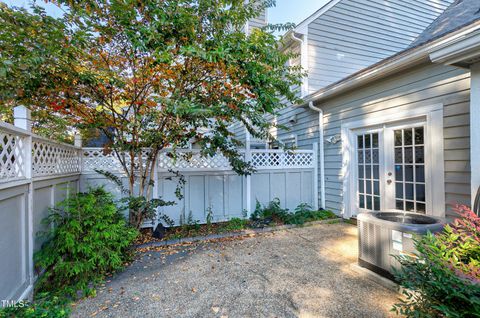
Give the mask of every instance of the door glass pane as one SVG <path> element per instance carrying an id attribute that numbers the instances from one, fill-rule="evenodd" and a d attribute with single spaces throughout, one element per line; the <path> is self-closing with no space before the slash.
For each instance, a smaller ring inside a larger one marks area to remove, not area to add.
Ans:
<path id="1" fill-rule="evenodd" d="M 424 131 L 423 127 L 417 127 L 419 128 L 415 128 L 415 145 L 417 145 L 424 144 Z"/>
<path id="2" fill-rule="evenodd" d="M 403 179 L 403 166 L 401 165 L 395 165 L 395 179 L 398 181 L 402 181 Z"/>
<path id="3" fill-rule="evenodd" d="M 403 183 L 399 182 L 396 182 L 395 184 L 396 194 L 396 198 L 399 199 L 403 199 Z"/>
<path id="4" fill-rule="evenodd" d="M 380 211 L 380 197 L 376 196 L 374 196 L 374 210 L 378 211 L 379 209 Z"/>
<path id="5" fill-rule="evenodd" d="M 413 188 L 414 188 L 412 183 L 406 183 L 405 186 L 405 198 L 409 200 L 414 200 L 414 193 Z"/>
<path id="6" fill-rule="evenodd" d="M 425 202 L 426 201 L 425 194 L 425 185 L 423 184 L 417 184 L 416 187 L 416 200 L 419 201 Z"/>
<path id="7" fill-rule="evenodd" d="M 379 146 L 379 142 L 378 138 L 379 138 L 378 134 L 372 134 L 372 147 L 374 148 L 378 148 Z"/>
<path id="8" fill-rule="evenodd" d="M 378 181 L 379 177 L 379 165 L 373 165 L 373 179 L 377 179 Z"/>
<path id="9" fill-rule="evenodd" d="M 358 149 L 363 149 L 363 135 L 359 135 L 357 139 L 358 145 L 357 144 Z"/>
<path id="10" fill-rule="evenodd" d="M 411 165 L 407 165 L 404 167 L 405 171 L 405 181 L 411 182 L 415 181 L 413 179 L 413 166 Z"/>
<path id="11" fill-rule="evenodd" d="M 402 200 L 396 200 L 396 209 L 400 210 L 404 210 L 404 201 Z"/>
<path id="12" fill-rule="evenodd" d="M 402 146 L 402 132 L 401 130 L 397 130 L 394 132 L 395 146 Z"/>
<path id="13" fill-rule="evenodd" d="M 395 196 L 396 200 L 395 205 L 397 209 L 422 213 L 425 213 L 426 209 L 425 180 L 425 150 L 424 145 L 425 135 L 425 131 L 423 127 L 417 127 L 413 128 L 399 129 L 394 131 L 394 135 L 395 173 Z"/>
<path id="14" fill-rule="evenodd" d="M 424 170 L 424 166 L 418 165 L 416 165 L 415 170 L 416 182 L 425 182 Z"/>
<path id="15" fill-rule="evenodd" d="M 399 148 L 395 148 L 395 163 L 401 163 L 403 162 L 402 149 L 401 147 L 397 147 Z"/>
<path id="16" fill-rule="evenodd" d="M 357 154 L 358 176 L 359 179 L 358 184 L 358 200 L 359 208 L 370 210 L 380 210 L 380 190 L 379 177 L 380 171 L 379 164 L 380 160 L 379 147 L 379 133 L 365 133 L 357 136 Z"/>
<path id="17" fill-rule="evenodd" d="M 379 183 L 378 181 L 374 181 L 374 194 L 376 195 L 380 195 L 380 190 Z"/>
<path id="18" fill-rule="evenodd" d="M 419 163 L 423 164 L 424 162 L 424 147 L 422 146 L 416 146 L 415 149 L 415 163 Z"/>
<path id="19" fill-rule="evenodd" d="M 412 145 L 412 129 L 405 129 L 403 130 L 404 134 L 404 145 Z"/>
<path id="20" fill-rule="evenodd" d="M 365 134 L 367 135 L 364 135 L 365 144 L 364 145 L 365 148 L 371 148 L 371 135 L 369 134 Z"/>
<path id="21" fill-rule="evenodd" d="M 358 153 L 358 161 L 359 163 L 363 163 L 364 162 L 363 151 L 364 150 L 359 150 Z"/>
<path id="22" fill-rule="evenodd" d="M 373 163 L 377 163 L 378 165 L 379 161 L 379 149 L 373 149 L 373 154 L 372 161 Z"/>
<path id="23" fill-rule="evenodd" d="M 407 147 L 404 149 L 405 155 L 404 163 L 413 163 L 413 148 L 411 147 Z"/>
<path id="24" fill-rule="evenodd" d="M 366 196 L 366 208 L 369 210 L 373 210 L 372 203 L 372 196 Z"/>

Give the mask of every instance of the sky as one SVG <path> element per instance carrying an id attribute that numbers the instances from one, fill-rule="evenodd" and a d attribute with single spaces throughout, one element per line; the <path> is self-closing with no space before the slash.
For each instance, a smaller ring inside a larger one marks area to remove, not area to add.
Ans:
<path id="1" fill-rule="evenodd" d="M 330 0 L 276 0 L 276 7 L 270 8 L 268 12 L 268 22 L 272 24 L 292 22 L 293 23 L 298 24 L 328 2 Z M 62 11 L 52 4 L 47 4 L 42 0 L 38 0 L 37 3 L 45 7 L 48 14 L 58 17 L 62 14 Z M 8 5 L 28 7 L 30 0 L 0 0 Z"/>

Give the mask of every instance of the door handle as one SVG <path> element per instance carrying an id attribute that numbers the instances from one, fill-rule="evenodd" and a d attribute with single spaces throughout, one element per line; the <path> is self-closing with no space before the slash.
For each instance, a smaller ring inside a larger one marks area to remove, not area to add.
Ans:
<path id="1" fill-rule="evenodd" d="M 388 178 L 387 183 L 389 186 L 392 182 L 392 180 L 390 179 L 389 180 Z"/>

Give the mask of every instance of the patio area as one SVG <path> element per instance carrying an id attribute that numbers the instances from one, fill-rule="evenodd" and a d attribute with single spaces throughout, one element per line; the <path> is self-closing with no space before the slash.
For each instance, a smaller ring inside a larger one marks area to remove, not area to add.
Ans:
<path id="1" fill-rule="evenodd" d="M 84 300 L 76 304 L 73 310 L 73 317 L 386 317 L 393 316 L 389 311 L 399 295 L 352 271 L 350 266 L 357 259 L 357 230 L 355 226 L 343 223 L 325 224 L 287 230 L 240 239 L 196 244 L 160 250 L 143 251 L 138 259 L 122 273 L 116 275 L 98 290 L 97 297 Z"/>

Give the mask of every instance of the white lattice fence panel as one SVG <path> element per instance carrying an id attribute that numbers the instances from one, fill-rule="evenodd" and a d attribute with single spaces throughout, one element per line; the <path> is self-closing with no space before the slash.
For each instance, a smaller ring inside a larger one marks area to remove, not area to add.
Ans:
<path id="1" fill-rule="evenodd" d="M 24 150 L 25 144 L 24 137 L 6 131 L 0 130 L 0 182 L 5 182 L 20 179 L 25 177 L 25 161 Z"/>
<path id="2" fill-rule="evenodd" d="M 315 163 L 314 152 L 312 151 L 292 152 L 270 151 L 252 151 L 251 157 L 251 161 L 252 165 L 259 169 L 270 169 L 293 168 L 314 168 Z"/>
<path id="3" fill-rule="evenodd" d="M 170 153 L 166 152 L 165 153 L 161 153 L 158 160 L 159 164 L 159 168 L 162 170 L 185 170 L 196 169 L 200 170 L 204 169 L 213 170 L 217 169 L 220 170 L 227 170 L 231 169 L 231 167 L 228 159 L 222 155 L 218 154 L 212 157 L 208 156 L 206 157 L 202 156 L 199 152 L 185 152 L 177 153 L 176 158 Z"/>
<path id="4" fill-rule="evenodd" d="M 113 153 L 105 153 L 103 148 L 83 148 L 83 171 L 88 171 L 101 170 L 115 172 L 121 171 L 122 168 L 120 163 Z"/>
<path id="5" fill-rule="evenodd" d="M 123 172 L 124 170 L 119 160 L 114 152 L 106 152 L 104 148 L 83 148 L 83 171 L 89 171 L 100 170 L 114 172 Z M 149 151 L 149 149 L 142 150 L 142 160 L 145 167 L 148 157 Z M 129 168 L 130 165 L 130 157 L 127 153 L 123 153 L 123 159 L 125 163 Z M 135 169 L 138 169 L 138 163 L 134 163 L 137 165 Z"/>
<path id="6" fill-rule="evenodd" d="M 79 150 L 75 147 L 34 138 L 32 144 L 32 166 L 33 176 L 35 177 L 76 173 L 80 173 L 80 161 Z"/>

